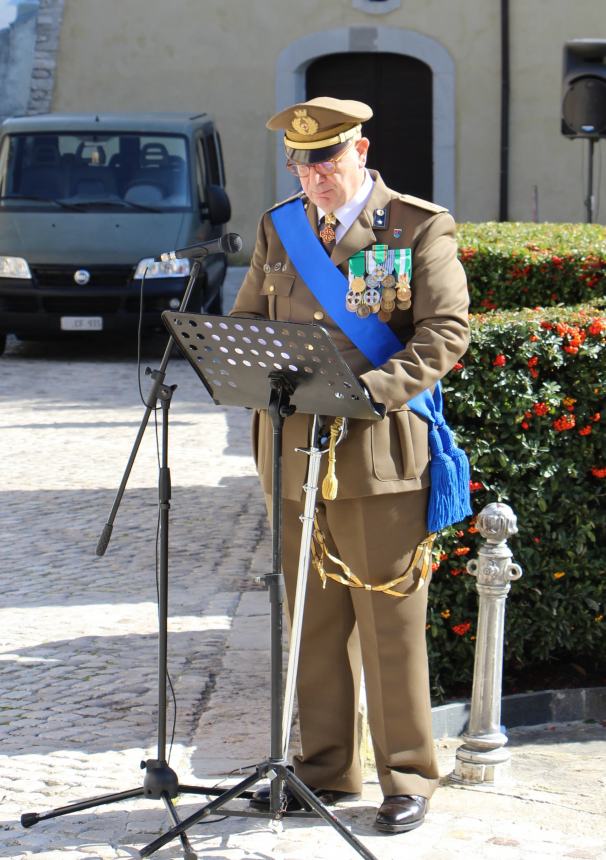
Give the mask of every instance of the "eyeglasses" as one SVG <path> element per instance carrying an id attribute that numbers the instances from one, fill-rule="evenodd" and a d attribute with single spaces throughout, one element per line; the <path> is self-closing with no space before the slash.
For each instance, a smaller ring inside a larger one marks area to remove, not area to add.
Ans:
<path id="1" fill-rule="evenodd" d="M 289 160 L 286 165 L 287 169 L 294 175 L 300 178 L 305 178 L 310 174 L 312 167 L 320 176 L 327 176 L 335 173 L 339 161 L 351 148 L 351 142 L 345 149 L 334 158 L 326 161 L 309 164 L 302 164 Z"/>

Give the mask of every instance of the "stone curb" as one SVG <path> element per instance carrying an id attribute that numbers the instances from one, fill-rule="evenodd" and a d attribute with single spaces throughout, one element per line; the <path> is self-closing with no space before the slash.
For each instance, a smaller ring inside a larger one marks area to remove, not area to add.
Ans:
<path id="1" fill-rule="evenodd" d="M 502 721 L 506 728 L 576 721 L 605 719 L 606 711 L 606 687 L 549 690 L 506 696 L 502 699 Z M 432 709 L 433 738 L 460 736 L 467 727 L 470 707 L 470 701 L 445 704 Z"/>

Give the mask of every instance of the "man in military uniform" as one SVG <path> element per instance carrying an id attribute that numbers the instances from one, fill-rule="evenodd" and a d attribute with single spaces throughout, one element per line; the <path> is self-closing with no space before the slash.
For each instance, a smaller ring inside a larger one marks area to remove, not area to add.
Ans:
<path id="1" fill-rule="evenodd" d="M 293 198 L 262 215 L 251 264 L 230 314 L 301 323 L 321 322 L 376 404 L 385 406 L 386 417 L 379 421 L 349 421 L 347 438 L 337 449 L 338 496 L 320 501 L 317 513 L 316 566 L 325 576 L 310 571 L 305 605 L 297 686 L 302 751 L 295 759 L 295 772 L 327 804 L 358 797 L 362 788 L 358 744 L 358 697 L 362 665 L 365 677 L 369 721 L 377 768 L 384 799 L 376 817 L 375 827 L 390 833 L 404 832 L 422 824 L 438 775 L 432 733 L 425 632 L 429 557 L 418 549 L 427 546 L 427 511 L 430 481 L 428 423 L 407 405 L 415 396 L 433 388 L 465 352 L 468 341 L 468 298 L 464 272 L 457 259 L 454 220 L 443 207 L 388 189 L 378 173 L 365 167 L 370 140 L 362 136 L 361 124 L 373 115 L 367 104 L 324 97 L 289 107 L 268 120 L 268 128 L 283 131 L 288 168 L 300 179 L 305 219 L 300 241 L 321 242 L 331 262 L 345 277 L 338 322 L 326 309 L 321 288 L 304 280 L 288 254 L 276 227 L 275 214 Z M 308 458 L 294 451 L 309 444 L 311 417 L 297 413 L 285 420 L 283 436 L 283 565 L 289 610 L 293 609 L 301 531 L 302 495 Z M 371 331 L 397 338 L 396 351 L 376 366 L 342 329 L 344 315 L 355 315 Z M 254 455 L 268 503 L 271 507 L 271 421 L 263 410 L 253 422 Z M 269 790 L 260 788 L 251 802 L 259 808 L 269 808 Z M 298 801 L 289 795 L 289 808 L 298 808 Z"/>

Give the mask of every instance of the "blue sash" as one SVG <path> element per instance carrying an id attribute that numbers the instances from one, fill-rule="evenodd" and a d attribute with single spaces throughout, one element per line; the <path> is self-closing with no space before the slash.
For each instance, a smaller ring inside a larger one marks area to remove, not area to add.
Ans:
<path id="1" fill-rule="evenodd" d="M 282 244 L 298 273 L 317 300 L 347 336 L 375 367 L 382 365 L 393 355 L 405 347 L 386 323 L 382 323 L 374 314 L 362 319 L 345 308 L 344 296 L 348 289 L 348 279 L 330 260 L 309 222 L 301 199 L 297 198 L 271 211 L 271 218 Z M 466 455 L 457 447 L 443 416 L 441 387 L 439 381 L 432 392 L 428 389 L 408 401 L 409 409 L 428 421 L 431 456 L 430 468 L 431 486 L 427 518 L 428 532 L 436 532 L 453 523 L 458 522 L 471 514 L 469 488 L 469 466 Z"/>

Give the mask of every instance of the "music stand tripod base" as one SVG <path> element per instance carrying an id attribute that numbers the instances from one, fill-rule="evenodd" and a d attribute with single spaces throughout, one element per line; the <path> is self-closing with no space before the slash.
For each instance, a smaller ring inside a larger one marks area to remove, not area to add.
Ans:
<path id="1" fill-rule="evenodd" d="M 283 749 L 282 628 L 281 554 L 282 432 L 284 420 L 296 410 L 307 414 L 376 420 L 382 417 L 351 370 L 341 357 L 327 332 L 321 326 L 244 318 L 164 312 L 163 319 L 172 336 L 217 405 L 235 405 L 267 410 L 271 420 L 273 436 L 272 493 L 272 572 L 265 577 L 269 589 L 271 646 L 271 737 L 269 758 L 256 766 L 255 772 L 140 850 L 141 857 L 148 857 L 201 820 L 215 813 L 267 776 L 271 779 L 269 817 L 282 818 L 282 789 L 285 785 L 302 804 L 329 824 L 366 860 L 377 859 L 321 802 L 316 796 L 288 767 Z M 247 816 L 247 810 L 239 810 L 237 814 Z"/>

